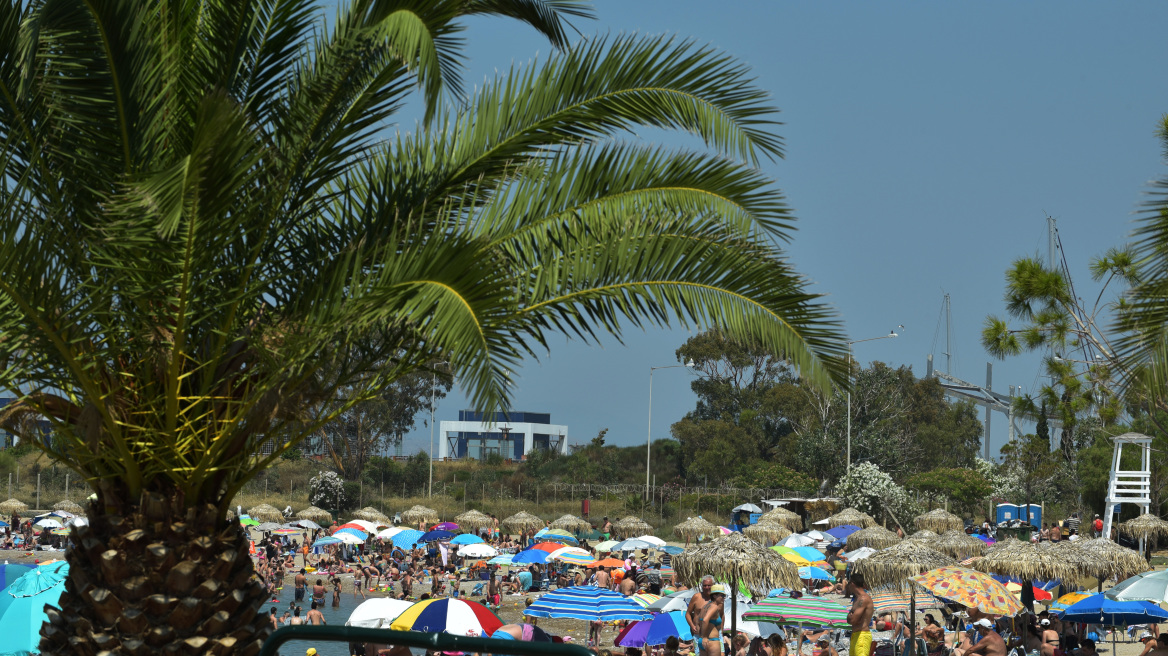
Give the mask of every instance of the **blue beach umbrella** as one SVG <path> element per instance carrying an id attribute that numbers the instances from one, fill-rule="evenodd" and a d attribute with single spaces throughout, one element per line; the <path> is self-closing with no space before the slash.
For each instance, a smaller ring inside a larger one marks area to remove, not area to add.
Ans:
<path id="1" fill-rule="evenodd" d="M 329 536 L 318 538 L 312 545 L 312 547 L 320 547 L 332 545 L 341 543 L 340 539 Z"/>
<path id="2" fill-rule="evenodd" d="M 525 564 L 529 563 L 540 564 L 546 564 L 550 552 L 539 549 L 527 549 L 514 555 L 513 564 Z"/>
<path id="3" fill-rule="evenodd" d="M 46 604 L 56 606 L 64 589 L 64 580 L 68 572 L 68 564 L 61 562 L 42 568 L 35 568 L 15 580 L 0 595 L 0 625 L 4 631 L 3 648 L 5 653 L 35 653 L 40 643 L 40 629 L 48 619 L 44 609 Z M 21 594 L 15 595 L 10 592 L 15 588 Z"/>
<path id="4" fill-rule="evenodd" d="M 422 534 L 417 540 L 417 542 L 428 542 L 446 540 L 451 538 L 455 535 L 453 532 L 442 530 L 435 530 Z"/>
<path id="5" fill-rule="evenodd" d="M 465 545 L 483 543 L 484 541 L 481 537 L 471 534 L 461 534 L 450 540 L 450 544 L 455 545 Z"/>
<path id="6" fill-rule="evenodd" d="M 334 536 L 341 534 L 349 534 L 354 536 L 363 541 L 368 538 L 368 534 L 364 532 L 354 528 L 344 528 L 338 530 L 333 533 Z"/>
<path id="7" fill-rule="evenodd" d="M 6 564 L 0 567 L 0 590 L 4 589 L 16 579 L 34 568 L 30 566 L 11 564 Z"/>
<path id="8" fill-rule="evenodd" d="M 1101 593 L 1093 595 L 1070 606 L 1058 616 L 1064 621 L 1111 626 L 1125 626 L 1133 624 L 1158 623 L 1168 618 L 1168 612 L 1150 601 L 1118 601 L 1107 598 Z"/>
<path id="9" fill-rule="evenodd" d="M 812 566 L 810 567 L 799 567 L 798 570 L 800 579 L 810 579 L 828 581 L 834 582 L 836 579 L 832 574 L 819 567 Z"/>
<path id="10" fill-rule="evenodd" d="M 822 552 L 809 546 L 793 547 L 796 553 L 809 561 L 814 562 L 826 560 L 826 555 Z"/>
<path id="11" fill-rule="evenodd" d="M 502 554 L 488 561 L 488 564 L 503 566 L 510 566 L 514 564 L 514 554 Z"/>
<path id="12" fill-rule="evenodd" d="M 684 552 L 684 548 L 669 545 L 661 547 L 658 547 L 658 550 L 671 555 L 676 555 Z"/>
<path id="13" fill-rule="evenodd" d="M 823 531 L 837 539 L 846 539 L 848 536 L 856 531 L 860 530 L 860 526 L 850 525 L 842 525 Z"/>
<path id="14" fill-rule="evenodd" d="M 410 529 L 396 534 L 391 539 L 394 546 L 405 549 L 412 548 L 424 534 L 422 531 Z"/>
<path id="15" fill-rule="evenodd" d="M 651 613 L 637 604 L 629 598 L 615 592 L 594 586 L 573 586 L 542 595 L 523 614 L 530 617 L 547 618 L 564 618 L 595 621 L 639 620 L 650 619 Z"/>
<path id="16" fill-rule="evenodd" d="M 624 633 L 624 638 L 618 639 L 617 644 L 624 647 L 642 648 L 646 645 L 654 646 L 664 644 L 669 637 L 675 637 L 683 641 L 693 640 L 693 635 L 685 619 L 685 611 L 674 611 L 667 613 L 661 613 L 654 616 L 652 620 L 641 621 Z"/>

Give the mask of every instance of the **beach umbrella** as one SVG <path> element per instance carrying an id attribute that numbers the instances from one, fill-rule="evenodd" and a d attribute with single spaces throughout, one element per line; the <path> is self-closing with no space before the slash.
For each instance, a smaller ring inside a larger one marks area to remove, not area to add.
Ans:
<path id="1" fill-rule="evenodd" d="M 548 559 L 575 565 L 588 566 L 592 564 L 594 560 L 590 553 L 582 549 L 574 547 L 564 547 L 549 554 Z"/>
<path id="2" fill-rule="evenodd" d="M 921 529 L 905 539 L 906 540 L 912 540 L 928 542 L 939 537 L 939 534 L 927 529 Z"/>
<path id="3" fill-rule="evenodd" d="M 252 526 L 257 526 L 261 523 L 259 521 L 253 518 L 246 515 L 241 515 L 239 519 L 240 525 L 245 527 Z"/>
<path id="4" fill-rule="evenodd" d="M 431 531 L 449 531 L 451 532 L 461 530 L 458 524 L 454 522 L 441 522 L 431 527 Z"/>
<path id="5" fill-rule="evenodd" d="M 893 614 L 902 612 L 907 614 L 911 613 L 915 614 L 916 609 L 930 609 L 941 608 L 945 606 L 945 602 L 927 592 L 918 590 L 911 596 L 906 592 L 901 590 L 885 589 L 886 590 L 872 591 L 870 595 L 876 615 L 887 613 Z"/>
<path id="6" fill-rule="evenodd" d="M 332 521 L 332 516 L 329 512 L 315 506 L 310 506 L 296 513 L 297 518 L 303 520 L 309 520 L 322 525 L 329 525 Z"/>
<path id="7" fill-rule="evenodd" d="M 556 529 L 561 529 L 573 532 L 592 528 L 590 523 L 574 515 L 566 514 L 550 523 L 550 527 Z"/>
<path id="8" fill-rule="evenodd" d="M 853 532 L 849 535 L 846 540 L 847 549 L 855 549 L 866 546 L 878 549 L 883 549 L 899 543 L 902 540 L 896 534 L 880 526 L 873 526 Z"/>
<path id="9" fill-rule="evenodd" d="M 826 560 L 826 554 L 819 550 L 809 546 L 801 546 L 799 547 L 792 547 L 793 551 L 812 563 Z"/>
<path id="10" fill-rule="evenodd" d="M 782 546 L 792 548 L 800 546 L 808 546 L 817 542 L 817 539 L 801 534 L 792 534 L 780 542 L 778 546 Z"/>
<path id="11" fill-rule="evenodd" d="M 593 548 L 599 553 L 605 553 L 611 551 L 613 546 L 619 543 L 619 541 L 613 540 L 607 540 L 596 544 Z"/>
<path id="12" fill-rule="evenodd" d="M 327 546 L 335 544 L 341 544 L 342 540 L 338 538 L 330 536 L 326 536 L 317 539 L 312 545 L 312 547 L 320 547 Z"/>
<path id="13" fill-rule="evenodd" d="M 302 533 L 304 529 L 298 528 L 281 527 L 272 531 L 273 534 L 278 535 L 293 535 Z"/>
<path id="14" fill-rule="evenodd" d="M 1095 624 L 1107 626 L 1127 626 L 1133 624 L 1157 623 L 1168 619 L 1168 612 L 1150 601 L 1120 601 L 1108 598 L 1102 594 L 1095 594 L 1068 607 L 1058 615 L 1063 621 L 1076 623 Z"/>
<path id="15" fill-rule="evenodd" d="M 862 574 L 869 589 L 897 587 L 903 592 L 911 588 L 908 578 L 942 567 L 957 565 L 952 558 L 914 541 L 904 541 L 892 547 L 878 551 L 866 557 L 858 559 L 850 557 L 852 571 Z"/>
<path id="16" fill-rule="evenodd" d="M 527 548 L 529 550 L 541 550 L 550 553 L 560 549 L 564 547 L 564 545 L 553 542 L 540 542 Z"/>
<path id="17" fill-rule="evenodd" d="M 270 532 L 283 527 L 283 525 L 279 523 L 275 522 L 263 522 L 255 527 L 256 530 L 262 532 Z"/>
<path id="18" fill-rule="evenodd" d="M 854 508 L 847 508 L 827 518 L 827 526 L 830 528 L 846 525 L 854 525 L 864 528 L 868 528 L 877 526 L 877 522 L 869 515 Z"/>
<path id="19" fill-rule="evenodd" d="M 13 564 L 0 565 L 0 592 L 4 589 L 16 579 L 34 569 L 32 566 Z"/>
<path id="20" fill-rule="evenodd" d="M 930 530 L 938 534 L 942 534 L 950 530 L 964 530 L 965 523 L 963 519 L 949 512 L 942 508 L 938 508 L 921 515 L 917 517 L 913 520 L 916 527 L 923 530 Z"/>
<path id="21" fill-rule="evenodd" d="M 349 532 L 352 529 L 348 529 L 345 531 L 339 531 L 331 536 L 345 544 L 354 545 L 363 544 L 365 540 L 355 533 Z"/>
<path id="22" fill-rule="evenodd" d="M 598 560 L 586 566 L 587 568 L 606 567 L 624 569 L 625 565 L 624 561 L 611 558 L 604 559 Z"/>
<path id="23" fill-rule="evenodd" d="M 1095 538 L 1097 539 L 1069 541 L 1066 544 L 1064 557 L 1069 560 L 1078 554 L 1075 564 L 1081 575 L 1094 577 L 1102 581 L 1112 577 L 1122 580 L 1150 570 L 1151 566 L 1138 552 L 1121 546 L 1106 538 Z"/>
<path id="24" fill-rule="evenodd" d="M 833 527 L 823 532 L 837 539 L 845 539 L 853 533 L 862 529 L 861 527 L 853 525 L 840 525 L 842 526 Z"/>
<path id="25" fill-rule="evenodd" d="M 1018 540 L 1011 539 L 1000 542 L 986 551 L 982 558 L 973 564 L 973 568 L 981 572 L 1002 575 L 1015 578 L 1025 583 L 1037 580 L 1062 579 L 1073 580 L 1077 573 L 1067 560 L 1050 548 L 1040 548 L 1036 545 Z"/>
<path id="26" fill-rule="evenodd" d="M 822 531 L 816 530 L 808 530 L 803 535 L 815 542 L 831 542 L 835 540 L 834 536 Z M 806 546 L 804 545 L 794 545 L 797 546 Z"/>
<path id="27" fill-rule="evenodd" d="M 716 526 L 701 517 L 691 517 L 684 522 L 674 526 L 673 531 L 676 535 L 685 539 L 687 543 L 692 540 L 697 540 L 701 535 L 710 536 L 715 534 L 716 530 Z"/>
<path id="28" fill-rule="evenodd" d="M 0 514 L 6 515 L 10 515 L 14 513 L 22 513 L 28 509 L 28 505 L 14 498 L 10 498 L 0 504 Z"/>
<path id="29" fill-rule="evenodd" d="M 658 537 L 651 535 L 643 535 L 633 539 L 649 543 L 655 548 L 659 549 L 667 545 L 664 540 Z"/>
<path id="30" fill-rule="evenodd" d="M 249 509 L 247 514 L 251 517 L 263 522 L 273 522 L 279 524 L 283 522 L 284 518 L 281 512 L 269 504 L 260 504 Z"/>
<path id="31" fill-rule="evenodd" d="M 684 548 L 670 545 L 666 545 L 658 548 L 658 550 L 671 555 L 676 555 L 684 552 Z"/>
<path id="32" fill-rule="evenodd" d="M 34 526 L 45 528 L 61 528 L 63 525 L 59 519 L 52 517 L 44 517 L 34 522 Z"/>
<path id="33" fill-rule="evenodd" d="M 54 509 L 68 512 L 77 515 L 84 514 L 84 509 L 79 504 L 67 499 L 57 502 L 53 507 Z"/>
<path id="34" fill-rule="evenodd" d="M 551 529 L 543 531 L 542 535 L 537 534 L 537 536 L 544 540 L 553 541 L 566 544 L 576 545 L 580 542 L 576 538 L 563 529 Z"/>
<path id="35" fill-rule="evenodd" d="M 796 599 L 786 596 L 777 596 L 764 599 L 752 605 L 749 611 L 743 614 L 743 619 L 750 621 L 760 621 L 811 628 L 840 628 L 848 626 L 848 607 L 829 599 L 807 596 Z"/>
<path id="36" fill-rule="evenodd" d="M 808 567 L 799 567 L 798 571 L 801 579 L 830 581 L 834 582 L 836 579 L 834 575 L 819 567 L 813 565 Z"/>
<path id="37" fill-rule="evenodd" d="M 611 551 L 630 551 L 650 549 L 655 547 L 657 545 L 635 538 L 630 538 L 617 543 L 610 548 Z"/>
<path id="38" fill-rule="evenodd" d="M 642 620 L 651 617 L 650 612 L 638 605 L 630 599 L 616 592 L 594 586 L 573 586 L 546 593 L 523 611 L 524 616 L 543 618 L 565 618 L 592 621 Z"/>
<path id="39" fill-rule="evenodd" d="M 632 623 L 621 632 L 614 641 L 616 645 L 628 648 L 642 648 L 647 645 L 652 646 L 663 645 L 669 637 L 676 637 L 680 640 L 688 641 L 694 639 L 685 617 L 685 612 L 679 611 L 666 613 L 660 613 L 651 619 Z"/>
<path id="40" fill-rule="evenodd" d="M 741 512 L 754 513 L 762 513 L 762 509 L 758 506 L 754 504 L 749 503 L 745 503 L 735 507 L 730 511 L 733 513 Z"/>
<path id="41" fill-rule="evenodd" d="M 1124 580 L 1103 593 L 1107 598 L 1120 601 L 1151 601 L 1157 603 L 1168 601 L 1168 570 L 1159 570 L 1142 573 Z"/>
<path id="42" fill-rule="evenodd" d="M 627 516 L 614 524 L 613 526 L 617 533 L 624 537 L 651 533 L 654 530 L 652 526 L 640 518 L 633 516 Z"/>
<path id="43" fill-rule="evenodd" d="M 367 539 L 369 534 L 356 528 L 347 527 L 345 528 L 341 528 L 334 532 L 332 535 L 339 538 L 346 534 L 354 536 L 363 541 Z"/>
<path id="44" fill-rule="evenodd" d="M 793 547 L 786 547 L 779 545 L 770 547 L 770 549 L 778 553 L 781 557 L 797 566 L 808 566 L 812 565 L 812 561 L 810 561 L 796 552 Z"/>
<path id="45" fill-rule="evenodd" d="M 493 524 L 491 517 L 477 510 L 471 509 L 455 517 L 455 520 L 462 529 L 474 532 L 486 528 L 490 528 Z"/>
<path id="46" fill-rule="evenodd" d="M 312 530 L 318 530 L 322 528 L 322 527 L 314 521 L 309 519 L 299 519 L 295 521 L 290 523 L 290 525 L 298 526 L 305 529 Z"/>
<path id="47" fill-rule="evenodd" d="M 878 551 L 870 547 L 861 547 L 861 548 L 848 552 L 843 552 L 839 554 L 849 562 L 855 561 L 870 557 Z M 903 544 L 907 541 L 900 543 Z"/>
<path id="48" fill-rule="evenodd" d="M 930 548 L 950 556 L 956 559 L 962 559 L 985 554 L 989 547 L 983 542 L 971 537 L 959 530 L 948 530 L 929 544 Z"/>
<path id="49" fill-rule="evenodd" d="M 402 521 L 411 525 L 415 525 L 420 522 L 428 523 L 433 522 L 437 522 L 440 518 L 436 510 L 420 505 L 416 505 L 401 513 Z"/>
<path id="50" fill-rule="evenodd" d="M 967 607 L 977 608 L 984 613 L 998 615 L 1013 615 L 1025 609 L 1020 602 L 1000 583 L 987 574 L 973 570 L 952 566 L 946 566 L 909 578 L 912 582 L 936 596 L 946 599 Z"/>
<path id="51" fill-rule="evenodd" d="M 396 535 L 408 529 L 404 529 L 397 527 L 391 527 L 382 530 L 376 534 L 377 538 L 382 540 L 391 539 Z"/>
<path id="52" fill-rule="evenodd" d="M 399 532 L 390 538 L 395 547 L 405 549 L 412 548 L 423 534 L 423 532 L 411 529 L 407 529 Z"/>
<path id="53" fill-rule="evenodd" d="M 785 508 L 779 507 L 765 513 L 759 518 L 759 523 L 773 523 L 781 525 L 794 532 L 803 530 L 803 520 L 799 515 Z"/>
<path id="54" fill-rule="evenodd" d="M 513 565 L 514 554 L 501 554 L 488 561 L 488 564 L 502 566 L 509 566 Z"/>
<path id="55" fill-rule="evenodd" d="M 1049 609 L 1051 611 L 1064 611 L 1072 605 L 1093 595 L 1088 592 L 1072 592 L 1063 595 L 1051 603 Z"/>
<path id="56" fill-rule="evenodd" d="M 40 633 L 41 627 L 49 620 L 44 610 L 47 604 L 56 607 L 64 590 L 68 567 L 67 563 L 61 562 L 44 567 L 34 568 L 16 579 L 0 593 L 0 627 L 3 627 L 4 637 L 1 648 L 5 653 L 37 653 L 41 638 Z"/>
<path id="57" fill-rule="evenodd" d="M 456 536 L 450 540 L 450 544 L 455 545 L 468 545 L 472 544 L 483 543 L 484 541 L 481 537 L 471 534 L 462 534 L 457 536 Z"/>
<path id="58" fill-rule="evenodd" d="M 444 530 L 434 530 L 425 533 L 420 536 L 417 541 L 426 543 L 436 541 L 447 540 L 454 537 L 455 533 Z"/>
<path id="59" fill-rule="evenodd" d="M 371 521 L 359 519 L 353 519 L 340 526 L 340 528 L 355 528 L 367 533 L 376 533 L 379 526 L 378 523 Z"/>
<path id="60" fill-rule="evenodd" d="M 662 597 L 660 595 L 645 593 L 637 593 L 639 594 L 634 594 L 628 597 L 643 608 L 647 608 L 653 603 L 657 601 Z"/>
<path id="61" fill-rule="evenodd" d="M 471 558 L 492 558 L 498 555 L 498 550 L 490 545 L 483 543 L 476 543 L 474 544 L 466 544 L 459 547 L 458 554 L 464 557 Z"/>
<path id="62" fill-rule="evenodd" d="M 502 621 L 486 607 L 476 602 L 457 599 L 431 599 L 415 603 L 394 619 L 390 625 L 390 629 L 398 631 L 443 632 L 457 635 L 486 637 L 493 633 L 503 625 Z"/>
<path id="63" fill-rule="evenodd" d="M 526 549 L 515 554 L 513 560 L 513 564 L 543 564 L 547 562 L 551 552 L 538 549 Z"/>
<path id="64" fill-rule="evenodd" d="M 743 534 L 761 543 L 776 543 L 791 535 L 791 531 L 786 527 L 780 524 L 761 521 L 757 523 L 746 527 L 742 530 Z"/>
<path id="65" fill-rule="evenodd" d="M 502 520 L 501 525 L 509 531 L 515 533 L 532 533 L 543 527 L 545 522 L 538 517 L 531 514 L 525 511 L 521 511 Z"/>
<path id="66" fill-rule="evenodd" d="M 352 516 L 357 519 L 370 522 L 376 524 L 370 530 L 376 529 L 378 525 L 385 526 L 392 524 L 387 516 L 379 510 L 370 506 L 367 506 L 353 513 Z"/>
<path id="67" fill-rule="evenodd" d="M 520 641 L 533 642 L 554 642 L 552 636 L 540 628 L 531 624 L 522 623 L 520 624 L 508 624 L 504 625 L 491 634 L 491 638 L 504 640 L 509 639 Z"/>
<path id="68" fill-rule="evenodd" d="M 775 587 L 800 588 L 801 584 L 796 567 L 773 550 L 764 548 L 739 533 L 735 533 L 699 545 L 673 557 L 673 566 L 680 580 L 695 584 L 705 575 L 711 575 L 720 580 L 730 580 L 732 590 L 737 590 L 740 582 L 756 593 L 763 594 Z M 731 596 L 731 611 L 737 615 L 737 594 Z M 736 626 L 731 626 L 732 635 L 737 630 Z"/>
<path id="69" fill-rule="evenodd" d="M 389 628 L 392 621 L 412 606 L 414 602 L 389 598 L 371 598 L 364 601 L 355 608 L 344 625 L 365 628 Z"/>

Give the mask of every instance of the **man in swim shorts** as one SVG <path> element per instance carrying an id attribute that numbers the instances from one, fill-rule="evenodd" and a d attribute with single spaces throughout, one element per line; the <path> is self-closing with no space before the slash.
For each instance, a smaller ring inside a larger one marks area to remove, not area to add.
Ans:
<path id="1" fill-rule="evenodd" d="M 851 632 L 849 656 L 869 656 L 871 651 L 872 637 L 869 628 L 874 611 L 873 602 L 866 589 L 866 583 L 862 574 L 858 573 L 852 573 L 847 580 L 845 591 L 853 597 L 853 603 L 847 615 L 847 619 L 851 627 Z"/>

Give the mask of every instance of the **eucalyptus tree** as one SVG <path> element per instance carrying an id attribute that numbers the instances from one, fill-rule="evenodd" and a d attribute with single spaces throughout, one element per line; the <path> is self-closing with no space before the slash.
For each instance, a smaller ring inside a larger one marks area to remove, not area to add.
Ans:
<path id="1" fill-rule="evenodd" d="M 242 530 L 225 519 L 229 502 L 242 485 L 301 439 L 407 374 L 447 361 L 478 408 L 489 410 L 506 403 L 508 374 L 560 333 L 586 340 L 650 325 L 712 326 L 785 354 L 806 381 L 826 387 L 845 378 L 838 321 L 784 257 L 793 217 L 758 161 L 782 155 L 773 108 L 745 67 L 726 54 L 687 40 L 622 36 L 568 42 L 569 20 L 591 15 L 577 0 L 348 0 L 333 15 L 307 0 L 6 0 L 0 10 L 0 385 L 17 396 L 4 418 L 35 412 L 53 423 L 54 437 L 37 445 L 77 471 L 96 492 L 87 527 L 75 531 L 67 588 L 42 631 L 44 653 L 255 653 L 269 628 Z M 463 18 L 477 13 L 510 17 L 536 28 L 558 50 L 538 63 L 514 68 L 465 98 L 459 80 Z M 702 146 L 674 150 L 620 137 L 645 125 L 692 134 Z M 410 96 L 424 104 L 426 120 L 408 134 L 387 128 Z M 259 445 L 275 436 L 280 447 L 261 457 Z"/>

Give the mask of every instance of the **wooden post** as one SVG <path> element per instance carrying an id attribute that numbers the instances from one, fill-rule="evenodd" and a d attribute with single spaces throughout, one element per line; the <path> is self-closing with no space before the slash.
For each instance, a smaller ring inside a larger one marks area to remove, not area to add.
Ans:
<path id="1" fill-rule="evenodd" d="M 38 510 L 41 509 L 40 502 L 40 480 L 41 476 L 39 471 L 37 475 L 36 494 L 36 507 Z"/>
<path id="2" fill-rule="evenodd" d="M 69 499 L 69 489 L 70 475 L 67 471 L 65 485 L 65 495 L 66 499 Z"/>

